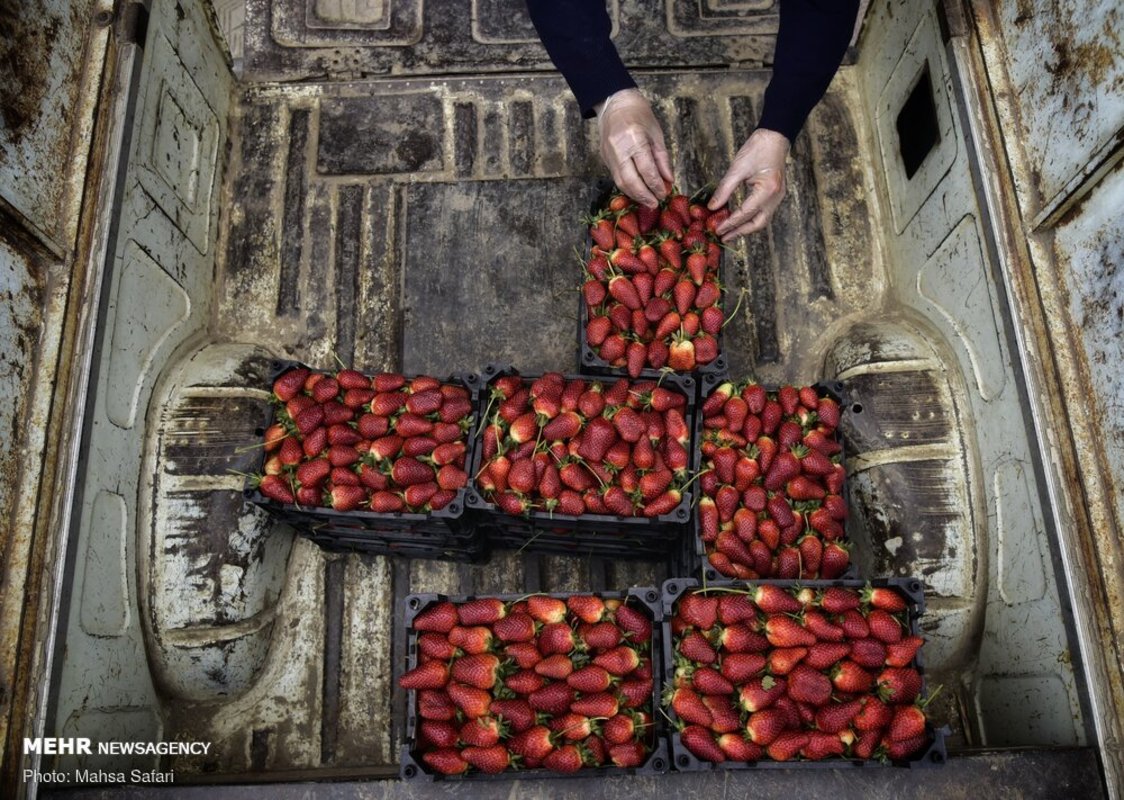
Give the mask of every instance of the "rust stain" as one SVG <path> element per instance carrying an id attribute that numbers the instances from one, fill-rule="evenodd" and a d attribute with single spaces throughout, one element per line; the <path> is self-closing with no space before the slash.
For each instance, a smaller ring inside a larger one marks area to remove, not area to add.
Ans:
<path id="1" fill-rule="evenodd" d="M 51 59 L 62 24 L 60 17 L 48 13 L 41 2 L 30 4 L 14 0 L 0 0 L 0 110 L 10 142 L 16 144 L 33 131 L 48 89 Z"/>

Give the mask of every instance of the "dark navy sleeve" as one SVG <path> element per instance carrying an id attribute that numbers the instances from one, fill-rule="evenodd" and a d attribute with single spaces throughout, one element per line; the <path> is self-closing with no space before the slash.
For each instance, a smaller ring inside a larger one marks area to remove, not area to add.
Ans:
<path id="1" fill-rule="evenodd" d="M 779 26 L 772 77 L 765 93 L 763 108 L 758 126 L 781 133 L 792 141 L 802 128 L 810 112 L 823 96 L 843 59 L 852 36 L 858 12 L 859 0 L 781 0 Z"/>
<path id="2" fill-rule="evenodd" d="M 593 107 L 615 92 L 636 86 L 610 38 L 611 24 L 604 0 L 526 0 L 533 24 L 553 63 L 566 80 L 577 101 L 584 118 L 594 116 Z"/>

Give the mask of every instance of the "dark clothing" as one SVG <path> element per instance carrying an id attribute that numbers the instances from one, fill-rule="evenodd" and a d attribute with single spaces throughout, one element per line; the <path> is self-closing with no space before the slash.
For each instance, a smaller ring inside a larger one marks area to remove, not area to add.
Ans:
<path id="1" fill-rule="evenodd" d="M 780 0 L 780 20 L 773 71 L 758 126 L 782 133 L 791 141 L 802 127 L 809 113 L 822 97 L 843 58 L 852 35 L 860 0 Z M 584 117 L 594 116 L 593 107 L 614 92 L 636 86 L 610 39 L 611 24 L 604 0 L 527 0 L 531 18 L 548 53 L 574 93 Z"/>

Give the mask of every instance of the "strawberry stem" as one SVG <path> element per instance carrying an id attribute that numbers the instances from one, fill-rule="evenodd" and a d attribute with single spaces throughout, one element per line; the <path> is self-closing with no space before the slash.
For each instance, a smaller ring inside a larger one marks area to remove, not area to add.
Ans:
<path id="1" fill-rule="evenodd" d="M 726 320 L 722 323 L 722 329 L 724 329 L 736 316 L 741 306 L 743 300 L 747 293 L 747 289 L 743 287 L 739 292 L 739 297 L 734 309 Z"/>

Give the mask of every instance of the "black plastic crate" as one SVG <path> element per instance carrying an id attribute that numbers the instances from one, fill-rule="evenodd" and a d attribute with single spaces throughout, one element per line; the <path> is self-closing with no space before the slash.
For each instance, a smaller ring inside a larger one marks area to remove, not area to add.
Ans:
<path id="1" fill-rule="evenodd" d="M 334 552 L 352 552 L 468 562 L 479 562 L 488 556 L 487 540 L 476 530 L 475 519 L 468 509 L 469 486 L 458 490 L 455 498 L 444 508 L 426 513 L 380 513 L 367 510 L 338 511 L 331 508 L 281 504 L 265 496 L 248 480 L 243 494 L 250 501 L 327 550 Z M 480 377 L 475 373 L 456 373 L 442 379 L 442 383 L 458 384 L 468 390 L 473 408 L 478 407 Z M 299 362 L 279 360 L 274 362 L 270 383 L 289 369 L 308 366 Z M 268 417 L 256 434 L 260 438 L 276 419 L 276 406 L 271 405 Z M 466 471 L 471 461 L 476 440 L 469 431 L 466 437 Z"/>
<path id="2" fill-rule="evenodd" d="M 478 781 L 606 777 L 662 774 L 669 771 L 670 763 L 662 716 L 659 712 L 662 667 L 662 624 L 660 591 L 653 587 L 634 587 L 625 591 L 536 593 L 563 599 L 576 595 L 594 595 L 604 599 L 618 598 L 647 610 L 652 622 L 652 637 L 649 643 L 649 657 L 652 663 L 653 685 L 651 713 L 653 724 L 652 750 L 645 764 L 637 768 L 624 769 L 612 766 L 585 768 L 575 773 L 559 773 L 543 768 L 506 771 L 498 774 L 471 772 L 464 775 L 448 776 L 433 773 L 420 757 L 414 757 L 418 722 L 416 711 L 416 690 L 407 691 L 405 739 L 400 748 L 400 778 L 415 782 L 454 781 Z M 417 632 L 413 627 L 413 620 L 434 603 L 447 601 L 456 604 L 483 597 L 496 598 L 508 602 L 525 599 L 531 595 L 523 594 L 490 594 L 455 596 L 428 593 L 408 595 L 404 600 L 403 623 L 406 629 L 407 654 L 406 672 L 417 666 Z"/>
<path id="3" fill-rule="evenodd" d="M 868 581 L 849 579 L 799 581 L 768 579 L 751 581 L 721 580 L 700 582 L 694 578 L 672 578 L 664 583 L 662 589 L 662 614 L 663 682 L 670 686 L 675 674 L 674 641 L 670 628 L 678 599 L 689 590 L 698 588 L 720 590 L 725 588 L 740 589 L 768 584 L 789 588 L 796 587 L 822 590 L 831 587 L 861 589 L 868 584 L 874 587 L 888 587 L 898 589 L 907 599 L 906 613 L 912 635 L 920 635 L 919 622 L 925 608 L 923 583 L 918 578 L 881 578 Z M 669 731 L 669 745 L 672 756 L 672 769 L 680 772 L 767 769 L 825 769 L 890 767 L 921 768 L 941 766 L 947 762 L 947 737 L 952 733 L 947 726 L 937 727 L 929 723 L 926 727 L 930 740 L 929 746 L 908 760 L 890 761 L 831 758 L 815 761 L 802 760 L 776 761 L 766 758 L 756 762 L 730 761 L 716 763 L 700 760 L 681 743 L 679 731 L 672 726 Z M 922 648 L 910 663 L 922 676 L 921 698 L 928 695 Z M 673 723 L 678 719 L 674 711 L 667 707 L 666 712 Z"/>
<path id="4" fill-rule="evenodd" d="M 595 515 L 573 516 L 534 510 L 522 516 L 509 515 L 487 500 L 471 484 L 466 504 L 478 514 L 478 525 L 485 534 L 492 548 L 578 556 L 595 556 L 629 560 L 663 560 L 676 554 L 681 547 L 692 516 L 691 491 L 685 491 L 679 505 L 669 513 L 654 518 Z M 695 381 L 691 375 L 663 375 L 661 385 L 674 388 L 683 393 L 687 401 L 684 417 L 689 429 L 694 429 Z M 487 388 L 493 379 L 514 373 L 513 368 L 490 365 L 482 371 L 479 406 L 482 412 L 487 403 Z M 481 467 L 482 449 L 477 435 L 472 452 L 472 461 L 469 469 L 470 481 L 474 480 Z M 619 379 L 634 380 L 623 376 L 583 375 L 564 375 L 567 380 L 574 378 L 610 383 Z M 540 375 L 520 375 L 527 384 L 537 379 Z M 487 423 L 481 418 L 480 427 Z"/>
<path id="5" fill-rule="evenodd" d="M 728 579 L 708 564 L 704 543 L 698 535 L 697 503 L 691 514 L 689 534 L 684 537 L 683 545 L 677 553 L 679 575 L 701 575 L 707 584 Z M 702 460 L 701 449 L 703 439 L 704 421 L 702 410 L 703 405 L 714 389 L 732 377 L 725 373 L 701 374 L 699 381 L 699 396 L 692 437 L 691 468 L 693 474 L 697 474 L 701 467 Z M 811 385 L 822 395 L 830 396 L 840 405 L 841 413 L 845 415 L 847 411 L 842 381 L 827 383 L 818 382 Z M 839 579 L 853 579 L 858 577 L 858 568 L 853 558 L 847 569 Z M 841 494 L 850 506 L 846 479 Z M 780 386 L 763 385 L 767 392 L 775 392 Z M 846 535 L 847 521 L 843 521 L 844 541 L 849 541 Z M 842 437 L 837 436 L 840 447 L 845 446 Z M 841 450 L 841 460 L 845 460 L 845 450 Z"/>
<path id="6" fill-rule="evenodd" d="M 602 358 L 587 344 L 585 331 L 588 320 L 588 311 L 584 298 L 579 291 L 578 308 L 577 339 L 578 348 L 577 355 L 580 372 L 594 375 L 620 377 L 628 376 L 626 368 L 613 366 Z M 727 369 L 727 361 L 723 347 L 723 334 L 721 328 L 716 336 L 718 354 L 715 359 L 706 365 L 698 366 L 690 373 L 673 373 L 703 375 L 724 373 Z M 605 207 L 616 188 L 613 184 L 602 182 L 596 188 L 596 197 L 590 207 L 591 215 Z M 720 284 L 724 286 L 727 278 L 726 259 L 726 249 L 723 248 L 718 270 Z M 638 377 L 651 379 L 660 377 L 665 371 L 645 367 Z M 583 241 L 584 251 L 581 256 L 586 260 L 594 244 L 587 230 Z M 720 305 L 728 315 L 731 311 L 725 293 L 720 300 Z M 694 196 L 708 201 L 710 193 L 698 192 Z"/>

